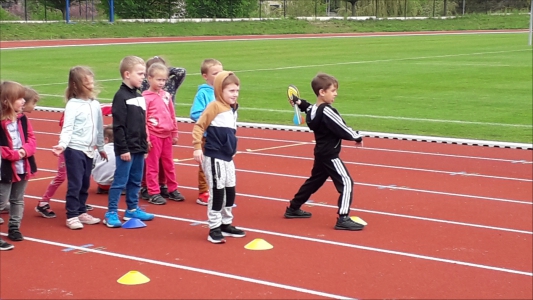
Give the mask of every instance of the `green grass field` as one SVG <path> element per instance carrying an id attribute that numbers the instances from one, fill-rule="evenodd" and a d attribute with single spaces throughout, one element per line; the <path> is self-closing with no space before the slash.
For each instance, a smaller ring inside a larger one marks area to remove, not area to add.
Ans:
<path id="1" fill-rule="evenodd" d="M 318 72 L 325 72 L 336 76 L 340 83 L 339 94 L 334 105 L 341 113 L 349 125 L 357 130 L 532 143 L 532 50 L 527 44 L 527 33 L 507 34 L 446 35 L 310 39 L 140 44 L 8 50 L 0 50 L 1 80 L 14 80 L 33 87 L 43 95 L 42 106 L 64 107 L 62 98 L 69 68 L 79 64 L 92 66 L 101 89 L 100 100 L 105 103 L 111 100 L 120 83 L 118 65 L 121 58 L 127 55 L 137 55 L 146 59 L 154 55 L 164 56 L 172 65 L 187 68 L 188 75 L 177 96 L 177 116 L 187 116 L 198 85 L 204 83 L 198 71 L 203 58 L 213 57 L 222 61 L 226 70 L 235 71 L 242 80 L 239 121 L 281 124 L 291 124 L 292 112 L 285 95 L 287 84 L 294 84 L 299 87 L 303 98 L 314 100 L 309 81 Z"/>

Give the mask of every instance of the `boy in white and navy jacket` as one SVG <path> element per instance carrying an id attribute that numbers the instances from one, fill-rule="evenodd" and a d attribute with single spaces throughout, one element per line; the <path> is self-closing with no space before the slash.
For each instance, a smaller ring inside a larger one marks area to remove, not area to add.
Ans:
<path id="1" fill-rule="evenodd" d="M 236 192 L 235 168 L 233 160 L 237 147 L 236 126 L 239 89 L 240 82 L 233 72 L 222 71 L 216 76 L 214 82 L 215 101 L 209 103 L 194 127 L 193 132 L 194 159 L 199 163 L 201 163 L 210 188 L 208 203 L 208 224 L 210 229 L 208 239 L 211 243 L 225 243 L 224 236 L 245 237 L 245 232 L 231 225 L 233 218 L 232 209 L 235 199 Z M 204 154 L 202 150 L 202 138 L 207 131 Z"/>

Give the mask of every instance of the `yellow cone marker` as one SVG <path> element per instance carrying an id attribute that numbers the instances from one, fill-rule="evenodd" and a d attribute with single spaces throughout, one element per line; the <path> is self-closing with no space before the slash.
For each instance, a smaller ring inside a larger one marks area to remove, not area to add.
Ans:
<path id="1" fill-rule="evenodd" d="M 142 284 L 146 283 L 150 281 L 150 279 L 141 273 L 137 271 L 130 271 L 117 280 L 117 282 L 126 285 L 135 285 Z"/>
<path id="2" fill-rule="evenodd" d="M 259 239 L 255 239 L 246 245 L 245 244 L 245 249 L 252 250 L 268 250 L 273 248 L 273 245 L 272 245 L 264 240 L 257 238 Z"/>
<path id="3" fill-rule="evenodd" d="M 367 222 L 366 222 L 360 218 L 356 216 L 352 216 L 351 219 L 355 222 L 365 226 L 367 225 Z"/>

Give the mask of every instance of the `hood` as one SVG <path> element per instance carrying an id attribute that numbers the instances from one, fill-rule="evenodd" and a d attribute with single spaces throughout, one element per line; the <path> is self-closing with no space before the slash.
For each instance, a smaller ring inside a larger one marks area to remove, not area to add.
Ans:
<path id="1" fill-rule="evenodd" d="M 208 84 L 204 84 L 206 83 L 199 85 L 198 88 L 198 92 L 202 90 L 213 90 L 213 87 Z"/>
<path id="2" fill-rule="evenodd" d="M 224 106 L 229 107 L 231 106 L 223 100 L 222 88 L 222 84 L 225 79 L 229 76 L 234 74 L 233 72 L 227 71 L 222 71 L 216 75 L 214 83 L 214 88 L 216 101 L 221 102 Z M 235 107 L 239 106 L 237 100 L 234 106 Z"/>

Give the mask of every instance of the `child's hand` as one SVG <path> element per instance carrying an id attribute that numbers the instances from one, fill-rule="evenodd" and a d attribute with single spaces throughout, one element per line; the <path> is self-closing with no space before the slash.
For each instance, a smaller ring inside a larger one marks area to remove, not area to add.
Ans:
<path id="1" fill-rule="evenodd" d="M 152 143 L 148 140 L 147 142 L 148 152 L 150 151 L 152 147 Z"/>
<path id="2" fill-rule="evenodd" d="M 362 149 L 363 145 L 363 141 L 361 139 L 360 141 L 356 141 L 355 143 L 355 147 L 361 147 Z"/>
<path id="3" fill-rule="evenodd" d="M 201 149 L 197 150 L 194 150 L 193 155 L 195 161 L 201 164 L 203 161 L 204 157 L 203 153 Z"/>
<path id="4" fill-rule="evenodd" d="M 106 152 L 104 151 L 100 151 L 99 153 L 101 157 L 101 159 L 106 161 L 106 162 L 108 161 L 108 157 Z"/>
<path id="5" fill-rule="evenodd" d="M 58 145 L 52 147 L 52 151 L 56 156 L 60 156 L 61 152 L 62 154 L 64 150 L 64 148 Z"/>
<path id="6" fill-rule="evenodd" d="M 126 152 L 128 153 L 121 154 L 120 157 L 123 161 L 131 161 L 131 157 L 130 152 Z"/>
<path id="7" fill-rule="evenodd" d="M 26 155 L 26 151 L 22 148 L 21 147 L 18 151 L 19 155 L 20 160 L 21 159 L 25 157 Z"/>
<path id="8" fill-rule="evenodd" d="M 177 145 L 178 143 L 178 137 L 174 137 L 172 140 L 172 144 L 174 145 Z"/>

